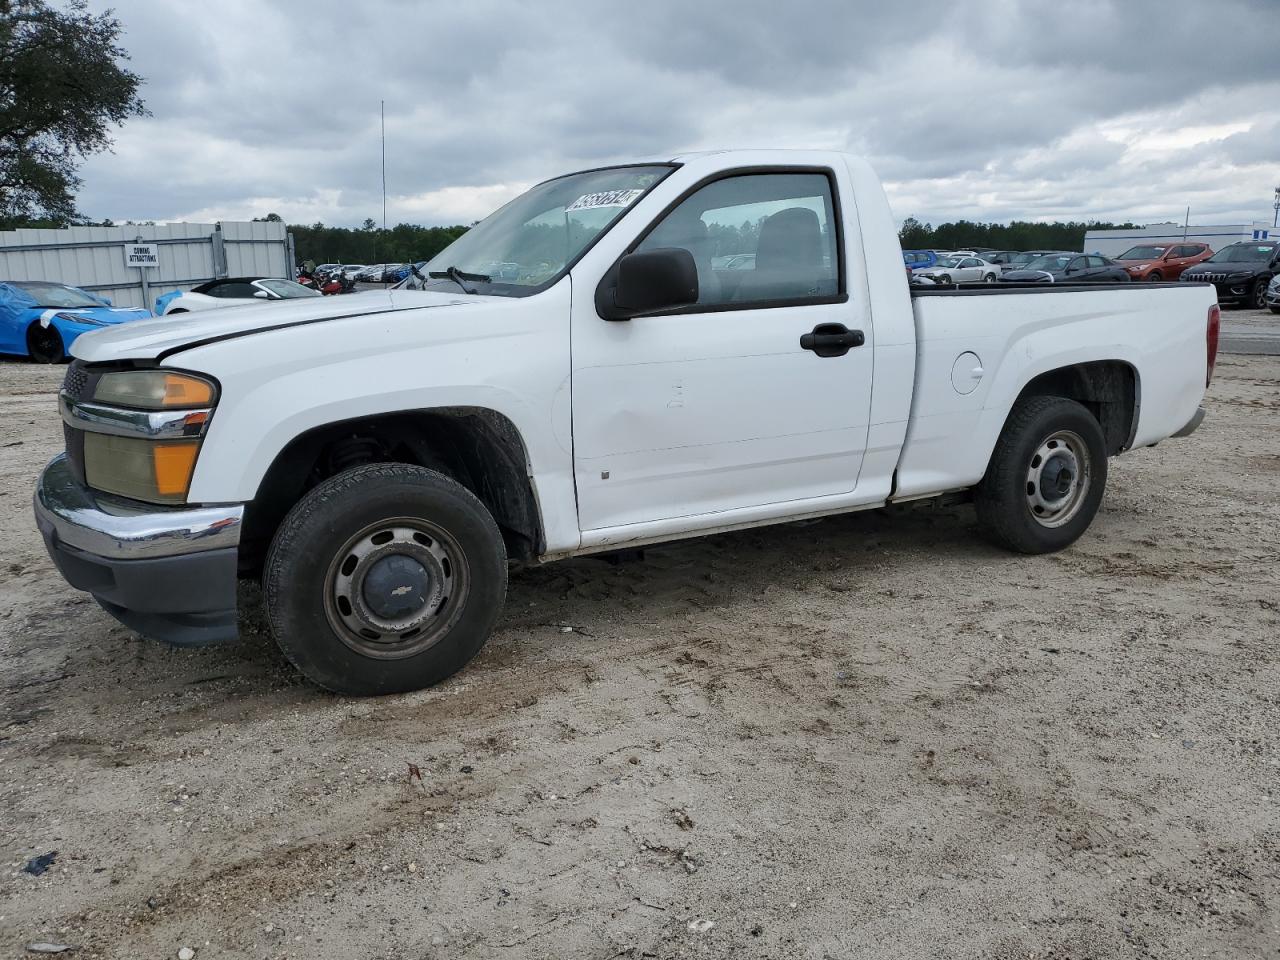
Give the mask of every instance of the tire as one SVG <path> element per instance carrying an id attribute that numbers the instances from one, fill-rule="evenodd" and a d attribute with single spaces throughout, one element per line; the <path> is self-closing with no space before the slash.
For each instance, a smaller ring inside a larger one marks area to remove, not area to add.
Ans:
<path id="1" fill-rule="evenodd" d="M 1261 279 L 1256 281 L 1251 289 L 1248 305 L 1253 309 L 1260 310 L 1266 307 L 1266 294 L 1269 280 L 1265 279 Z"/>
<path id="2" fill-rule="evenodd" d="M 949 285 L 952 284 L 952 278 L 948 275 L 943 275 L 939 276 L 938 281 L 941 284 Z"/>
<path id="3" fill-rule="evenodd" d="M 380 463 L 352 468 L 316 486 L 291 509 L 276 534 L 265 561 L 263 584 L 268 619 L 274 638 L 287 658 L 313 683 L 337 693 L 364 696 L 417 690 L 443 681 L 467 664 L 484 645 L 501 613 L 507 585 L 506 547 L 496 522 L 481 502 L 460 483 L 436 471 L 406 464 Z"/>
<path id="4" fill-rule="evenodd" d="M 184 308 L 175 308 L 175 309 L 168 311 L 163 315 L 169 316 L 183 314 L 190 312 Z"/>
<path id="5" fill-rule="evenodd" d="M 44 328 L 38 321 L 28 328 L 26 342 L 28 354 L 33 362 L 47 364 L 55 364 L 63 362 L 66 358 L 65 346 L 60 334 L 52 324 Z"/>
<path id="6" fill-rule="evenodd" d="M 1145 278 L 1150 282 L 1163 282 L 1163 275 L 1158 271 L 1153 271 Z"/>
<path id="7" fill-rule="evenodd" d="M 997 279 L 996 275 L 992 273 L 986 273 L 983 278 L 983 282 L 988 283 L 995 283 Z"/>
<path id="8" fill-rule="evenodd" d="M 1018 401 L 999 436 L 985 475 L 975 490 L 975 504 L 981 528 L 988 539 L 1017 553 L 1039 554 L 1061 550 L 1077 540 L 1090 525 L 1102 501 L 1107 475 L 1106 446 L 1101 428 L 1094 416 L 1081 404 L 1065 398 L 1039 396 Z"/>

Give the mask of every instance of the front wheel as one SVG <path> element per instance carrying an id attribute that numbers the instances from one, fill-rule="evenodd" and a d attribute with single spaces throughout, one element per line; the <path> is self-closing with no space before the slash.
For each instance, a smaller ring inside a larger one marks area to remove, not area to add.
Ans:
<path id="1" fill-rule="evenodd" d="M 61 363 L 66 357 L 65 348 L 61 335 L 53 325 L 43 326 L 38 322 L 32 324 L 28 330 L 26 340 L 29 357 L 36 363 L 53 364 Z"/>
<path id="2" fill-rule="evenodd" d="M 974 494 L 979 521 L 986 537 L 1011 550 L 1032 555 L 1063 549 L 1081 536 L 1090 525 L 1101 503 L 1107 476 L 1106 441 L 1096 418 L 1078 402 L 1059 397 L 1032 397 L 1016 403 L 999 438 L 985 474 Z"/>
<path id="3" fill-rule="evenodd" d="M 1164 278 L 1159 271 L 1153 271 L 1148 275 L 1147 280 L 1150 282 L 1162 282 Z"/>
<path id="4" fill-rule="evenodd" d="M 372 695 L 416 690 L 440 682 L 462 668 L 482 648 L 501 612 L 507 583 L 506 553 L 501 533 L 485 506 L 465 487 L 440 472 L 406 464 L 384 463 L 352 468 L 320 484 L 295 505 L 278 530 L 267 557 L 263 581 L 268 618 L 277 642 L 287 657 L 311 681 L 336 693 Z"/>
<path id="5" fill-rule="evenodd" d="M 1260 310 L 1266 307 L 1266 296 L 1268 284 L 1268 280 L 1258 280 L 1254 284 L 1251 290 L 1250 301 L 1252 308 Z"/>

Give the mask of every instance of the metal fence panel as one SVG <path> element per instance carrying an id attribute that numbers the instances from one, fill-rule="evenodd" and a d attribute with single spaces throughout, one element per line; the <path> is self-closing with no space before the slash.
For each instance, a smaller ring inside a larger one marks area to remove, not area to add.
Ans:
<path id="1" fill-rule="evenodd" d="M 288 251 L 289 239 L 285 224 L 276 222 L 226 222 L 219 224 L 185 223 L 104 227 L 79 226 L 62 229 L 23 229 L 0 232 L 0 280 L 49 280 L 88 289 L 109 297 L 117 306 L 144 306 L 153 310 L 156 296 L 174 290 L 185 290 L 219 276 L 253 276 L 292 277 L 292 264 Z M 124 244 L 137 241 L 157 243 L 158 267 L 146 269 L 147 303 L 143 295 L 142 269 L 125 265 Z M 214 250 L 220 244 L 225 252 L 225 268 Z"/>

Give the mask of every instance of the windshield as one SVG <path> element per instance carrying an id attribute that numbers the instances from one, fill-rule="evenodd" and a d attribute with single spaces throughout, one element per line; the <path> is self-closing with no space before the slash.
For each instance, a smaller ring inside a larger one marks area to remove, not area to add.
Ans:
<path id="1" fill-rule="evenodd" d="M 321 296 L 320 292 L 292 281 L 280 279 L 265 279 L 258 281 L 257 285 L 282 298 L 296 298 Z"/>
<path id="2" fill-rule="evenodd" d="M 1025 269 L 1051 271 L 1064 269 L 1072 259 L 1072 255 L 1049 255 L 1038 257 L 1027 263 Z"/>
<path id="3" fill-rule="evenodd" d="M 425 281 L 411 273 L 402 286 L 408 289 L 443 286 L 457 288 L 458 284 L 445 276 L 430 277 L 453 268 L 462 273 L 467 287 L 481 294 L 518 297 L 537 292 L 560 275 L 569 266 L 634 203 L 671 171 L 671 166 L 655 165 L 611 168 L 570 175 L 539 184 L 488 216 L 419 269 Z"/>
<path id="4" fill-rule="evenodd" d="M 1262 244 L 1240 243 L 1227 246 L 1216 253 L 1205 262 L 1215 263 L 1232 262 L 1254 262 L 1270 260 L 1276 253 L 1276 244 Z"/>
<path id="5" fill-rule="evenodd" d="M 1159 259 L 1165 252 L 1169 248 L 1161 246 L 1149 246 L 1136 246 L 1126 251 L 1117 257 L 1118 260 L 1152 260 Z"/>
<path id="6" fill-rule="evenodd" d="M 32 282 L 12 282 L 13 286 L 23 291 L 36 300 L 38 306 L 50 308 L 95 308 L 104 306 L 103 302 L 96 299 L 86 292 L 72 287 L 54 283 Z"/>

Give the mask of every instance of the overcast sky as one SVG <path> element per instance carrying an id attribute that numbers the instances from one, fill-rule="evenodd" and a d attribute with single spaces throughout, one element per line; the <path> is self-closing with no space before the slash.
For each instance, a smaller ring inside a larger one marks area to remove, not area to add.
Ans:
<path id="1" fill-rule="evenodd" d="M 365 0 L 291 2 L 260 0 L 115 0 L 151 117 L 127 123 L 113 150 L 84 164 L 80 209 L 91 218 L 178 220 L 245 219 L 275 211 L 291 222 L 350 224 L 381 217 L 378 100 L 386 100 L 388 222 L 453 223 L 478 219 L 531 183 L 581 167 L 707 148 L 767 146 L 837 148 L 868 156 L 884 179 L 895 215 L 926 220 L 1095 219 L 1180 220 L 1190 204 L 1193 223 L 1269 220 L 1280 169 L 1280 0 L 974 0 L 966 2 L 832 0 L 584 2 Z"/>

